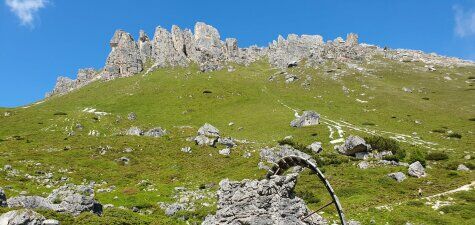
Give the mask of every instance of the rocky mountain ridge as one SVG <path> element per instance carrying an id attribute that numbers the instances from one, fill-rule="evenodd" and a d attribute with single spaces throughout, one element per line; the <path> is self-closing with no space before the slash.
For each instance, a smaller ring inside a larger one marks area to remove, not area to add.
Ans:
<path id="1" fill-rule="evenodd" d="M 222 41 L 218 30 L 213 27 L 202 22 L 197 22 L 194 28 L 194 32 L 188 29 L 183 30 L 176 25 L 172 26 L 171 32 L 161 27 L 157 27 L 152 40 L 142 29 L 139 34 L 139 38 L 136 42 L 131 34 L 121 30 L 116 31 L 110 42 L 111 51 L 103 69 L 95 70 L 90 68 L 78 70 L 77 79 L 65 77 L 58 77 L 55 88 L 45 96 L 60 95 L 81 87 L 97 80 L 107 80 L 134 75 L 146 70 L 145 64 L 151 62 L 152 66 L 147 68 L 147 73 L 159 68 L 168 67 L 185 67 L 193 63 L 197 64 L 202 72 L 226 69 L 233 70 L 229 63 L 236 63 L 242 65 L 247 65 L 258 60 L 266 58 L 271 65 L 282 69 L 299 65 L 305 60 L 305 66 L 317 67 L 329 60 L 357 64 L 373 59 L 377 56 L 392 60 L 403 62 L 421 62 L 427 64 L 427 68 L 433 70 L 435 66 L 455 66 L 474 65 L 473 62 L 449 57 L 441 56 L 434 53 L 429 54 L 414 50 L 382 48 L 374 45 L 359 44 L 358 35 L 353 33 L 348 34 L 346 40 L 340 37 L 324 42 L 323 37 L 319 35 L 303 35 L 289 34 L 287 38 L 280 36 L 266 47 L 251 46 L 246 48 L 240 48 L 236 38 L 227 38 Z"/>

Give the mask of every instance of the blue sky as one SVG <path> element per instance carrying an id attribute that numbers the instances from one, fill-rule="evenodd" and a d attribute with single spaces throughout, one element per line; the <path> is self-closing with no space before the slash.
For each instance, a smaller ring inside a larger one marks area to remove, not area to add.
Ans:
<path id="1" fill-rule="evenodd" d="M 108 43 L 116 28 L 124 29 L 137 37 L 139 29 L 143 29 L 152 37 L 155 26 L 170 28 L 173 23 L 183 28 L 192 28 L 195 22 L 202 21 L 215 26 L 220 32 L 222 37 L 237 37 L 241 47 L 257 44 L 263 46 L 276 38 L 278 34 L 321 34 L 325 40 L 343 36 L 350 32 L 358 33 L 362 42 L 397 48 L 406 48 L 415 49 L 468 59 L 475 60 L 475 0 L 428 0 L 424 1 L 404 0 L 399 1 L 387 0 L 346 1 L 340 0 L 286 0 L 251 0 L 230 1 L 216 0 L 203 1 L 189 0 L 157 1 L 123 0 L 83 0 L 79 1 L 61 0 L 0 0 L 0 48 L 0 107 L 10 107 L 23 105 L 42 99 L 45 93 L 53 88 L 57 76 L 62 75 L 74 78 L 79 68 L 90 67 L 101 68 L 104 64 L 109 51 Z"/>

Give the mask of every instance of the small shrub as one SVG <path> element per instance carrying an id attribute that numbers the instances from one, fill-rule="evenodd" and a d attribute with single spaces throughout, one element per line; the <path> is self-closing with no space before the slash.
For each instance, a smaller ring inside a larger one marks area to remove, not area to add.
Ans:
<path id="1" fill-rule="evenodd" d="M 362 125 L 369 126 L 375 126 L 375 123 L 371 122 L 363 122 Z"/>
<path id="2" fill-rule="evenodd" d="M 446 160 L 450 157 L 444 152 L 432 152 L 434 153 L 430 153 L 426 155 L 425 159 L 428 160 L 438 161 L 442 160 Z"/>
<path id="3" fill-rule="evenodd" d="M 470 170 L 475 170 L 475 164 L 471 162 L 466 163 L 463 165 L 467 166 Z"/>
<path id="4" fill-rule="evenodd" d="M 431 131 L 435 133 L 440 133 L 445 134 L 446 132 L 446 130 L 442 129 L 435 129 Z"/>
<path id="5" fill-rule="evenodd" d="M 308 191 L 300 191 L 299 193 L 298 191 L 296 195 L 304 200 L 305 200 L 306 203 L 311 204 L 319 203 L 321 200 L 318 198 L 312 193 Z"/>
<path id="6" fill-rule="evenodd" d="M 475 117 L 473 118 L 469 118 L 469 121 L 475 121 Z"/>
<path id="7" fill-rule="evenodd" d="M 383 137 L 381 136 L 370 136 L 364 138 L 366 142 L 366 143 L 371 145 L 372 149 L 380 151 L 391 151 L 394 157 L 391 159 L 395 161 L 400 161 L 406 157 L 406 153 L 404 149 L 401 149 L 398 142 L 392 139 Z"/>
<path id="8" fill-rule="evenodd" d="M 415 162 L 418 161 L 425 167 L 426 165 L 425 154 L 419 149 L 417 149 L 411 153 L 409 158 L 409 162 L 410 164 Z"/>
<path id="9" fill-rule="evenodd" d="M 424 97 L 421 99 L 425 100 L 429 100 L 429 98 L 428 97 Z"/>
<path id="10" fill-rule="evenodd" d="M 67 115 L 67 113 L 63 112 L 56 112 L 52 115 L 59 116 Z"/>
<path id="11" fill-rule="evenodd" d="M 203 94 L 208 94 L 212 93 L 212 91 L 206 90 L 205 91 L 204 89 Z"/>
<path id="12" fill-rule="evenodd" d="M 283 140 L 279 140 L 278 143 L 280 145 L 288 145 L 296 149 L 307 153 L 311 153 L 312 152 L 308 150 L 310 149 L 307 149 L 306 145 L 296 142 L 295 142 L 291 139 L 281 139 Z"/>
<path id="13" fill-rule="evenodd" d="M 128 195 L 133 195 L 137 194 L 139 190 L 137 188 L 131 187 L 126 187 L 128 188 L 124 188 L 122 192 L 123 194 Z"/>
<path id="14" fill-rule="evenodd" d="M 458 133 L 454 132 L 449 134 L 448 133 L 447 137 L 452 138 L 461 139 L 462 137 L 462 135 Z"/>
<path id="15" fill-rule="evenodd" d="M 458 166 L 460 163 L 458 162 L 451 162 L 447 164 L 446 168 L 449 170 L 457 170 Z"/>
<path id="16" fill-rule="evenodd" d="M 466 79 L 471 79 L 469 80 L 475 79 L 475 76 L 470 76 Z"/>

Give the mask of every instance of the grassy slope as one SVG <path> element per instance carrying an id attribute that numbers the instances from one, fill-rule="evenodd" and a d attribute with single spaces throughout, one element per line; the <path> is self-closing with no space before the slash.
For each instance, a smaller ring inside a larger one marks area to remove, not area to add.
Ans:
<path id="1" fill-rule="evenodd" d="M 428 177 L 421 179 L 410 178 L 399 184 L 386 177 L 387 173 L 406 170 L 402 167 L 378 167 L 365 170 L 356 169 L 356 162 L 343 158 L 343 164 L 323 166 L 323 169 L 340 198 L 349 218 L 367 222 L 371 219 L 397 224 L 405 221 L 422 222 L 426 224 L 453 224 L 466 222 L 466 217 L 475 218 L 473 198 L 461 198 L 456 204 L 465 214 L 450 212 L 443 215 L 427 206 L 420 206 L 412 200 L 420 186 L 427 195 L 452 189 L 475 180 L 473 173 L 456 172 L 445 168 L 452 163 L 473 163 L 473 160 L 464 160 L 463 155 L 470 154 L 475 155 L 473 129 L 475 122 L 468 119 L 475 117 L 475 91 L 466 81 L 475 74 L 475 68 L 440 69 L 435 72 L 423 72 L 423 65 L 386 62 L 386 65 L 365 65 L 370 73 L 360 73 L 335 64 L 346 71 L 340 79 L 331 79 L 332 74 L 322 69 L 295 69 L 291 71 L 302 78 L 293 84 L 285 84 L 282 78 L 270 83 L 268 77 L 278 71 L 268 67 L 266 63 L 256 63 L 247 68 L 238 66 L 235 72 L 196 73 L 197 68 L 163 69 L 146 76 L 139 75 L 107 82 L 97 82 L 66 95 L 52 98 L 43 103 L 26 108 L 0 109 L 0 165 L 9 164 L 22 172 L 33 174 L 38 170 L 55 172 L 54 180 L 67 175 L 74 184 L 92 180 L 99 182 L 103 180 L 118 188 L 112 193 L 96 193 L 97 198 L 104 204 L 111 203 L 118 206 L 152 209 L 153 214 L 145 216 L 116 209 L 107 211 L 102 218 L 86 215 L 81 218 L 82 223 L 103 223 L 107 221 L 135 223 L 182 223 L 175 218 L 166 218 L 156 205 L 156 201 L 172 201 L 173 188 L 180 185 L 196 190 L 201 184 L 217 183 L 224 178 L 237 180 L 262 178 L 266 171 L 257 170 L 258 150 L 262 147 L 275 145 L 277 140 L 291 134 L 298 142 L 308 144 L 314 141 L 322 141 L 326 152 L 323 157 L 333 157 L 328 128 L 324 124 L 309 128 L 295 129 L 288 125 L 294 113 L 280 103 L 299 110 L 310 109 L 318 112 L 328 119 L 348 122 L 360 127 L 406 134 L 416 133 L 424 140 L 438 143 L 436 151 L 449 152 L 449 160 L 429 163 Z M 256 142 L 237 146 L 228 159 L 216 153 L 219 149 L 195 146 L 187 140 L 205 121 L 215 125 L 223 135 Z M 43 186 L 20 177 L 0 179 L 0 186 L 10 186 L 15 190 L 27 190 L 32 194 L 43 194 L 51 191 Z M 170 131 L 170 135 L 158 139 L 117 135 L 130 126 L 138 126 L 144 129 L 160 126 Z M 305 190 L 317 195 L 321 202 L 309 205 L 316 209 L 328 200 L 321 186 L 309 174 L 303 173 L 297 188 L 299 192 Z M 429 132 L 442 127 L 460 133 L 463 139 L 447 139 L 444 134 Z M 111 114 L 95 120 L 93 114 L 81 112 L 88 106 Z M 203 207 L 188 216 L 197 221 L 215 208 Z M 396 202 L 405 202 L 392 211 L 378 211 L 373 207 Z M 136 184 L 147 179 L 155 185 L 156 191 L 144 191 Z M 86 128 L 68 139 L 66 132 L 80 122 Z M 306 75 L 312 76 L 311 87 L 307 90 L 300 86 Z M 115 160 L 124 155 L 132 159 L 129 165 L 121 165 Z M 73 224 L 73 218 L 63 215 L 53 214 L 67 224 Z M 127 121 L 128 112 L 135 112 L 138 116 L 137 121 Z M 192 146 L 193 154 L 181 153 L 180 147 Z M 402 144 L 409 154 L 416 149 L 428 149 Z M 87 135 L 90 130 L 99 130 L 101 137 L 92 137 Z M 350 134 L 367 135 L 360 132 L 343 128 L 346 136 Z M 99 153 L 99 146 L 111 146 L 104 156 Z M 402 91 L 402 86 L 416 89 L 413 94 Z M 245 151 L 254 153 L 249 160 L 241 157 Z M 348 97 L 343 94 L 342 85 L 352 90 Z M 334 211 L 328 209 L 324 215 L 328 218 L 334 218 Z M 125 147 L 135 148 L 133 153 L 123 153 Z M 3 118 L 3 111 L 12 111 L 12 116 Z M 61 168 L 67 168 L 71 173 L 56 172 Z M 9 196 L 18 195 L 15 191 L 7 190 Z M 448 74 L 454 80 L 448 81 L 443 78 Z M 363 126 L 369 121 L 376 126 Z M 203 94 L 203 90 L 210 90 L 212 94 Z M 67 115 L 52 115 L 64 111 Z M 0 172 L 0 176 L 6 177 L 6 172 Z M 369 103 L 356 102 L 357 98 Z M 235 126 L 228 126 L 228 122 L 234 122 Z M 415 124 L 417 119 L 423 124 Z M 14 135 L 22 137 L 14 140 Z M 64 152 L 66 146 L 72 148 Z"/>

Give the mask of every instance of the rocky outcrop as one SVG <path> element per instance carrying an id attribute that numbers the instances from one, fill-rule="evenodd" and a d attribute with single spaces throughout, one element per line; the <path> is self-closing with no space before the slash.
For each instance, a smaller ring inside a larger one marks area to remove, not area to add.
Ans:
<path id="1" fill-rule="evenodd" d="M 231 181 L 227 179 L 223 180 L 219 183 L 217 210 L 216 215 L 209 215 L 202 224 L 205 225 L 230 224 L 251 224 L 274 225 L 286 225 L 290 224 L 301 225 L 306 225 L 328 224 L 319 214 L 313 214 L 304 220 L 302 219 L 311 213 L 304 201 L 295 195 L 294 190 L 297 180 L 297 174 L 291 174 L 286 176 L 273 176 L 269 179 L 261 180 L 244 180 L 240 182 Z"/>
<path id="2" fill-rule="evenodd" d="M 92 212 L 98 214 L 102 214 L 102 205 L 94 199 L 94 190 L 90 187 L 82 185 L 78 185 L 68 184 L 56 189 L 46 198 L 38 196 L 20 196 L 7 199 L 8 207 L 12 208 L 21 207 L 19 208 L 38 209 L 46 209 L 58 212 L 64 212 L 76 215 L 86 211 Z"/>
<path id="3" fill-rule="evenodd" d="M 303 127 L 317 125 L 319 124 L 320 115 L 313 111 L 304 111 L 301 116 L 297 116 L 292 122 L 291 120 L 290 126 L 295 127 Z"/>
<path id="4" fill-rule="evenodd" d="M 473 62 L 431 54 L 427 54 L 421 51 L 381 48 L 377 46 L 359 43 L 358 35 L 353 33 L 348 34 L 345 41 L 340 37 L 324 42 L 323 37 L 319 35 L 303 35 L 289 34 L 286 39 L 280 36 L 266 47 L 251 46 L 246 48 L 240 48 L 236 38 L 227 38 L 222 41 L 218 29 L 201 22 L 197 22 L 194 28 L 194 32 L 188 29 L 183 30 L 177 26 L 173 25 L 170 32 L 160 26 L 156 28 L 152 41 L 143 30 L 139 32 L 139 39 L 135 41 L 132 35 L 122 30 L 117 30 L 110 41 L 111 51 L 106 61 L 105 66 L 100 72 L 92 72 L 88 74 L 78 74 L 78 78 L 74 80 L 65 77 L 59 78 L 56 87 L 47 96 L 62 94 L 83 86 L 93 80 L 100 78 L 108 80 L 120 77 L 127 77 L 143 71 L 145 63 L 151 62 L 152 67 L 148 68 L 146 73 L 162 67 L 188 66 L 191 62 L 197 64 L 203 72 L 224 69 L 229 62 L 244 65 L 248 65 L 257 60 L 267 58 L 271 65 L 282 69 L 299 66 L 304 66 L 316 67 L 327 61 L 335 61 L 356 64 L 373 59 L 375 55 L 402 62 L 422 62 L 428 64 L 429 71 L 436 66 L 457 66 L 474 65 Z"/>
<path id="5" fill-rule="evenodd" d="M 271 148 L 266 147 L 260 150 L 260 157 L 259 168 L 262 169 L 269 170 L 271 166 L 275 165 L 281 158 L 288 156 L 298 156 L 313 163 L 317 163 L 316 162 L 311 156 L 292 147 L 288 145 L 280 145 L 282 146 L 278 146 Z M 295 167 L 293 171 L 297 172 L 301 171 L 301 167 Z"/>
<path id="6" fill-rule="evenodd" d="M 142 71 L 143 67 L 143 63 L 139 48 L 137 43 L 133 39 L 132 35 L 122 30 L 117 30 L 112 38 L 110 42 L 111 51 L 106 61 L 105 67 L 102 75 L 104 79 L 112 79 L 118 77 L 125 77 L 133 75 L 138 73 Z"/>
<path id="7" fill-rule="evenodd" d="M 0 216 L 0 225 L 42 225 L 46 218 L 40 214 L 28 209 L 23 209 L 21 210 L 16 210 L 5 213 Z"/>
<path id="8" fill-rule="evenodd" d="M 55 95 L 61 95 L 69 92 L 84 86 L 100 78 L 99 73 L 98 71 L 92 68 L 86 68 L 84 69 L 79 69 L 77 75 L 77 79 L 73 79 L 66 77 L 61 77 L 63 76 L 58 77 L 54 88 L 53 91 L 50 92 L 46 94 L 46 98 Z"/>

